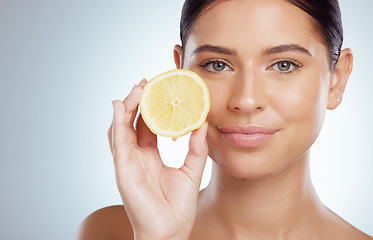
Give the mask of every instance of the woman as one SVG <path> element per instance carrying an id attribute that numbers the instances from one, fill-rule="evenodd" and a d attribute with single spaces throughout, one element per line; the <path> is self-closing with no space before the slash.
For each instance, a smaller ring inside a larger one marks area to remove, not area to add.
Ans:
<path id="1" fill-rule="evenodd" d="M 105 208 L 90 215 L 82 224 L 78 232 L 78 239 L 298 239 L 372 239 L 343 220 L 321 203 L 312 184 L 309 170 L 310 148 L 319 134 L 326 109 L 334 109 L 340 104 L 347 81 L 352 69 L 353 56 L 350 49 L 341 50 L 343 38 L 339 7 L 337 0 L 310 1 L 300 0 L 231 0 L 227 1 L 187 0 L 184 5 L 181 21 L 181 34 L 182 46 L 174 46 L 175 66 L 195 71 L 205 80 L 211 94 L 211 108 L 206 124 L 191 134 L 189 150 L 183 167 L 175 169 L 164 166 L 158 153 L 156 136 L 150 132 L 140 117 L 137 121 L 136 132 L 133 127 L 139 99 L 145 80 L 135 87 L 124 101 L 113 101 L 114 112 L 113 125 L 109 132 L 109 140 L 112 146 L 118 186 L 124 205 Z M 201 178 L 207 154 L 214 160 L 213 172 L 210 184 L 199 193 Z"/>

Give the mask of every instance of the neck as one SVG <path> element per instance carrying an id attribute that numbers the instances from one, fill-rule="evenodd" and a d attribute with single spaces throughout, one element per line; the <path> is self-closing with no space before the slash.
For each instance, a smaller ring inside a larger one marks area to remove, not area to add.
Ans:
<path id="1" fill-rule="evenodd" d="M 321 212 L 324 208 L 317 196 L 311 181 L 309 166 L 309 157 L 308 153 L 286 169 L 278 173 L 262 179 L 246 180 L 235 178 L 227 174 L 218 166 L 214 166 L 212 178 L 208 187 L 201 193 L 202 197 L 201 200 L 206 201 L 206 205 L 201 202 L 204 207 L 209 206 L 209 211 L 214 212 L 215 224 L 223 224 L 232 233 L 253 233 L 262 235 L 268 233 L 276 234 L 278 236 L 284 236 L 289 232 L 302 227 L 302 223 L 309 222 L 317 214 Z"/>

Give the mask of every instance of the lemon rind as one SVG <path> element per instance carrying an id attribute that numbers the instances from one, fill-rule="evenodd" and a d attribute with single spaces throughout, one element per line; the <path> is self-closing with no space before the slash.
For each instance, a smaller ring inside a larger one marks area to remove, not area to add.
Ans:
<path id="1" fill-rule="evenodd" d="M 152 79 L 144 86 L 142 95 L 139 102 L 141 115 L 144 121 L 150 130 L 152 132 L 157 135 L 165 137 L 170 137 L 174 139 L 181 137 L 199 128 L 203 125 L 206 120 L 210 107 L 210 97 L 208 89 L 204 81 L 199 75 L 192 71 L 184 69 L 174 69 L 176 70 L 171 70 L 158 75 Z M 205 104 L 203 111 L 201 113 L 201 117 L 196 123 L 176 132 L 174 131 L 169 131 L 154 127 L 151 119 L 146 112 L 142 111 L 141 105 L 144 105 L 145 97 L 150 88 L 156 83 L 161 80 L 170 76 L 176 75 L 179 73 L 184 75 L 188 75 L 197 81 L 196 82 L 201 86 L 204 94 Z"/>

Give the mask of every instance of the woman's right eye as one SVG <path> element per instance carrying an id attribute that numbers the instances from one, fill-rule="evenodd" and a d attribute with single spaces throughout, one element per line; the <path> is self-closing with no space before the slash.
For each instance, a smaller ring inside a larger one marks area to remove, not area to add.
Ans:
<path id="1" fill-rule="evenodd" d="M 220 60 L 208 60 L 204 62 L 200 65 L 200 66 L 206 69 L 207 71 L 212 72 L 233 71 L 232 67 L 228 66 L 230 65 L 224 61 Z"/>

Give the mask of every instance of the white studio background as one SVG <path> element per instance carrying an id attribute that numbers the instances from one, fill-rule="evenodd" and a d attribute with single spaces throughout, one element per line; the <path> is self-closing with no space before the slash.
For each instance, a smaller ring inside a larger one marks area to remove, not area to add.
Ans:
<path id="1" fill-rule="evenodd" d="M 106 1 L 0 0 L 0 203 L 0 239 L 8 240 L 19 239 L 55 240 L 72 239 L 75 231 L 82 220 L 93 211 L 103 207 L 122 203 L 116 188 L 112 160 L 105 134 L 112 119 L 112 100 L 124 98 L 133 86 L 144 77 L 148 79 L 164 71 L 174 68 L 172 49 L 174 44 L 179 44 L 179 20 L 183 0 L 135 1 Z M 325 204 L 352 224 L 373 236 L 373 203 L 372 184 L 373 155 L 372 136 L 373 109 L 369 92 L 373 85 L 370 77 L 373 35 L 372 0 L 340 0 L 345 30 L 345 46 L 353 49 L 355 56 L 355 68 L 348 85 L 341 107 L 333 111 L 328 111 L 324 127 L 312 153 L 312 175 L 316 188 Z M 159 141 L 161 153 L 167 165 L 180 166 L 187 149 L 188 136 L 174 141 L 162 137 Z M 203 181 L 203 188 L 208 184 L 211 162 L 208 162 Z"/>

